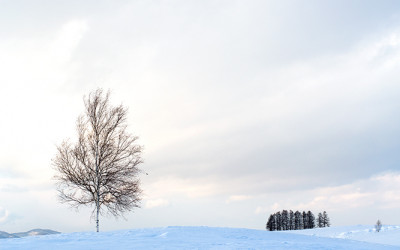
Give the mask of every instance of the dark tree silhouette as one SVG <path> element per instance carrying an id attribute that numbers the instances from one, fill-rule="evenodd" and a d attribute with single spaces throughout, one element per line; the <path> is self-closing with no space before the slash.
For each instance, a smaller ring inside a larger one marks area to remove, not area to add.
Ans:
<path id="1" fill-rule="evenodd" d="M 295 228 L 295 220 L 294 213 L 291 209 L 290 211 L 289 214 L 289 230 L 294 230 Z"/>
<path id="2" fill-rule="evenodd" d="M 309 229 L 309 224 L 308 224 L 309 222 L 307 214 L 304 210 L 302 213 L 303 221 L 303 229 Z"/>
<path id="3" fill-rule="evenodd" d="M 142 148 L 136 144 L 137 137 L 130 134 L 126 131 L 127 109 L 121 105 L 114 107 L 109 104 L 109 93 L 103 95 L 103 90 L 99 89 L 84 98 L 85 113 L 78 118 L 77 125 L 78 140 L 72 144 L 67 140 L 57 147 L 57 153 L 52 163 L 57 173 L 55 178 L 58 182 L 57 187 L 61 201 L 69 203 L 76 208 L 82 205 L 94 206 L 92 214 L 96 220 L 96 231 L 99 232 L 99 214 L 103 213 L 103 208 L 116 217 L 139 206 L 141 190 L 139 186 L 140 182 L 138 175 L 140 171 L 137 166 L 142 162 L 141 156 Z"/>
<path id="4" fill-rule="evenodd" d="M 275 231 L 275 230 L 279 231 L 284 230 L 293 230 L 310 229 L 315 228 L 317 222 L 318 227 L 326 227 L 323 225 L 330 226 L 329 219 L 326 212 L 318 214 L 318 221 L 315 217 L 311 211 L 305 212 L 306 211 L 300 212 L 299 211 L 293 212 L 291 209 L 288 213 L 288 210 L 282 210 L 282 212 L 279 211 L 273 214 L 271 214 L 266 224 L 266 229 L 270 231 Z"/>
<path id="5" fill-rule="evenodd" d="M 324 211 L 322 215 L 323 228 L 324 227 L 330 227 L 330 220 L 326 211 Z"/>
<path id="6" fill-rule="evenodd" d="M 323 217 L 322 213 L 318 213 L 317 222 L 317 226 L 320 228 L 324 227 L 323 218 Z"/>
<path id="7" fill-rule="evenodd" d="M 274 227 L 273 226 L 275 218 L 273 217 L 276 217 L 272 214 L 271 214 L 266 225 L 266 229 L 270 231 L 275 231 Z"/>
<path id="8" fill-rule="evenodd" d="M 276 214 L 273 214 L 272 216 L 271 227 L 271 231 L 276 231 L 277 229 L 277 223 Z"/>
<path id="9" fill-rule="evenodd" d="M 281 231 L 282 229 L 282 217 L 280 212 L 277 212 L 276 215 L 276 221 L 277 225 L 276 230 Z"/>
<path id="10" fill-rule="evenodd" d="M 308 224 L 308 228 L 310 229 L 315 228 L 315 218 L 314 214 L 310 211 L 308 211 L 307 214 Z"/>
<path id="11" fill-rule="evenodd" d="M 289 215 L 287 210 L 283 210 L 281 215 L 282 221 L 282 230 L 288 230 L 289 224 Z"/>
<path id="12" fill-rule="evenodd" d="M 298 211 L 297 210 L 294 214 L 295 218 L 295 230 L 299 230 L 303 229 L 303 223 L 302 214 Z"/>

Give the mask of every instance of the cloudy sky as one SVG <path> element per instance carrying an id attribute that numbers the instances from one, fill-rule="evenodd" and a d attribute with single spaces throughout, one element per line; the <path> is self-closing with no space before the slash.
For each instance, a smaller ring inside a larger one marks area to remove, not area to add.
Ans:
<path id="1" fill-rule="evenodd" d="M 140 137 L 139 143 L 145 147 L 141 168 L 150 174 L 140 176 L 144 192 L 142 207 L 117 220 L 112 217 L 101 218 L 100 230 L 181 225 L 225 226 L 264 229 L 268 215 L 282 209 L 328 211 L 333 225 L 372 224 L 379 218 L 385 224 L 399 224 L 400 186 L 400 2 L 392 1 L 162 1 L 0 1 L 0 204 L 0 231 L 16 232 L 37 228 L 49 228 L 64 232 L 95 230 L 95 223 L 90 218 L 91 208 L 84 208 L 76 211 L 58 202 L 51 163 L 57 145 L 66 138 L 74 139 L 76 118 L 83 112 L 83 96 L 99 87 L 112 91 L 111 102 L 129 107 L 129 131 Z"/>

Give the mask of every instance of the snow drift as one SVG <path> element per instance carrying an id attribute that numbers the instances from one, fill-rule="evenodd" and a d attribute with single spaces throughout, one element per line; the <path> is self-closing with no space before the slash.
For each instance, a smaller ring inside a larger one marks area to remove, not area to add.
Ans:
<path id="1" fill-rule="evenodd" d="M 94 232 L 83 232 L 38 236 L 30 236 L 22 238 L 6 239 L 0 239 L 0 249 L 55 249 L 59 250 L 64 249 L 287 249 L 294 249 L 298 250 L 307 249 L 335 249 L 372 250 L 399 249 L 399 245 L 395 245 L 396 239 L 400 238 L 400 230 L 395 228 L 377 233 L 373 230 L 369 231 L 361 231 L 365 234 L 357 240 L 353 240 L 345 237 L 340 232 L 343 228 L 335 228 L 303 230 L 288 232 L 271 232 L 264 230 L 259 230 L 232 228 L 188 227 L 167 227 L 163 228 L 153 228 L 113 231 L 96 233 Z M 366 239 L 388 234 L 385 244 L 366 242 Z M 353 230 L 352 228 L 345 228 Z"/>

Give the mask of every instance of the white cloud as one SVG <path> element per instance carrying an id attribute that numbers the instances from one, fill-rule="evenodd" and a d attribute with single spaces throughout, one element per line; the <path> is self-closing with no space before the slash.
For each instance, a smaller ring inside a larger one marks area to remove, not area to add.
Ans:
<path id="1" fill-rule="evenodd" d="M 226 201 L 226 203 L 237 202 L 244 201 L 252 198 L 252 196 L 246 195 L 231 195 Z"/>
<path id="2" fill-rule="evenodd" d="M 6 222 L 9 216 L 9 212 L 8 210 L 1 207 L 0 208 L 0 223 L 2 223 Z"/>
<path id="3" fill-rule="evenodd" d="M 165 176 L 165 177 L 154 180 L 150 184 L 145 186 L 145 193 L 153 197 L 167 197 L 179 195 L 184 195 L 184 196 L 192 199 L 216 195 L 216 194 L 220 194 L 222 190 L 218 191 L 218 186 L 212 178 L 189 179 L 189 178 L 184 179 L 172 176 Z"/>
<path id="4" fill-rule="evenodd" d="M 257 206 L 254 212 L 256 213 L 254 214 L 267 214 L 272 211 L 278 211 L 283 210 L 280 204 L 276 202 L 270 206 L 267 207 Z M 285 207 L 284 209 L 286 209 Z"/>
<path id="5" fill-rule="evenodd" d="M 149 208 L 147 209 L 158 207 L 163 207 L 169 205 L 169 201 L 165 199 L 163 199 L 159 198 L 161 199 L 147 200 L 146 200 L 145 204 L 145 208 Z"/>
<path id="6" fill-rule="evenodd" d="M 85 33 L 89 30 L 89 26 L 86 20 L 71 20 L 62 26 L 60 30 L 57 34 L 55 38 L 51 42 L 49 48 L 50 55 L 53 62 L 64 63 L 71 60 L 72 54 L 79 44 Z"/>
<path id="7" fill-rule="evenodd" d="M 268 206 L 257 206 L 254 212 L 256 214 L 264 214 L 273 213 L 273 211 L 280 211 L 288 208 L 283 206 L 283 204 L 278 202 L 274 202 L 272 205 Z"/>
<path id="8" fill-rule="evenodd" d="M 353 210 L 360 211 L 373 208 L 377 211 L 382 211 L 400 208 L 400 172 L 385 173 L 344 185 L 329 187 L 323 187 L 310 190 L 299 191 L 292 195 L 290 199 L 286 198 L 282 199 L 276 199 L 273 205 L 257 206 L 255 210 L 255 214 L 271 213 L 285 209 L 289 209 L 303 211 L 311 210 L 317 212 L 326 210 L 335 213 L 341 213 Z"/>
<path id="9" fill-rule="evenodd" d="M 11 201 L 7 208 L 17 214 L 31 213 L 22 202 L 33 193 L 42 201 L 58 205 L 53 193 L 48 192 L 52 187 L 51 159 L 57 143 L 74 134 L 75 120 L 82 110 L 82 96 L 97 86 L 113 89 L 112 100 L 130 107 L 130 121 L 145 148 L 143 168 L 150 174 L 143 183 L 143 190 L 149 197 L 144 206 L 154 207 L 178 199 L 190 202 L 208 198 L 221 201 L 224 205 L 257 207 L 256 199 L 264 200 L 255 211 L 259 214 L 275 209 L 320 208 L 364 207 L 371 204 L 385 208 L 397 208 L 400 197 L 394 184 L 397 177 L 381 175 L 387 182 L 367 178 L 384 170 L 396 169 L 400 121 L 395 115 L 398 111 L 400 52 L 398 27 L 385 33 L 370 34 L 370 23 L 364 25 L 364 31 L 347 27 L 325 27 L 322 22 L 314 22 L 322 16 L 299 9 L 292 13 L 281 12 L 281 4 L 265 2 L 240 3 L 222 2 L 192 3 L 178 0 L 175 4 L 139 2 L 87 5 L 79 13 L 68 6 L 50 28 L 46 25 L 58 14 L 50 9 L 42 13 L 48 19 L 32 18 L 34 32 L 1 33 L 0 47 L 1 89 L 0 112 L 6 119 L 0 125 L 3 132 L 0 148 L 2 153 L 1 166 L 0 198 Z M 356 186 L 363 183 L 381 191 L 380 197 L 376 190 Z M 15 18 L 28 15 L 7 13 Z M 13 196 L 12 191 L 19 191 L 18 199 Z M 36 214 L 46 216 L 38 207 Z M 360 42 L 359 38 L 367 35 L 368 39 Z M 21 27 L 10 25 L 10 30 Z M 335 46 L 343 40 L 342 47 Z M 357 184 L 356 179 L 365 179 Z"/>

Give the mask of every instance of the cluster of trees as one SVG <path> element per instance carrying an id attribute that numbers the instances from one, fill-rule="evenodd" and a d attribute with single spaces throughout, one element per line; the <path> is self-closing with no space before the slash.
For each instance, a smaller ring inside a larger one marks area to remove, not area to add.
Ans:
<path id="1" fill-rule="evenodd" d="M 294 212 L 291 210 L 288 212 L 287 210 L 283 210 L 270 215 L 266 225 L 266 229 L 270 231 L 292 230 L 311 229 L 317 227 L 330 227 L 330 221 L 326 211 L 319 213 L 317 219 L 311 211 L 305 212 L 306 211 L 300 212 L 298 211 Z"/>

